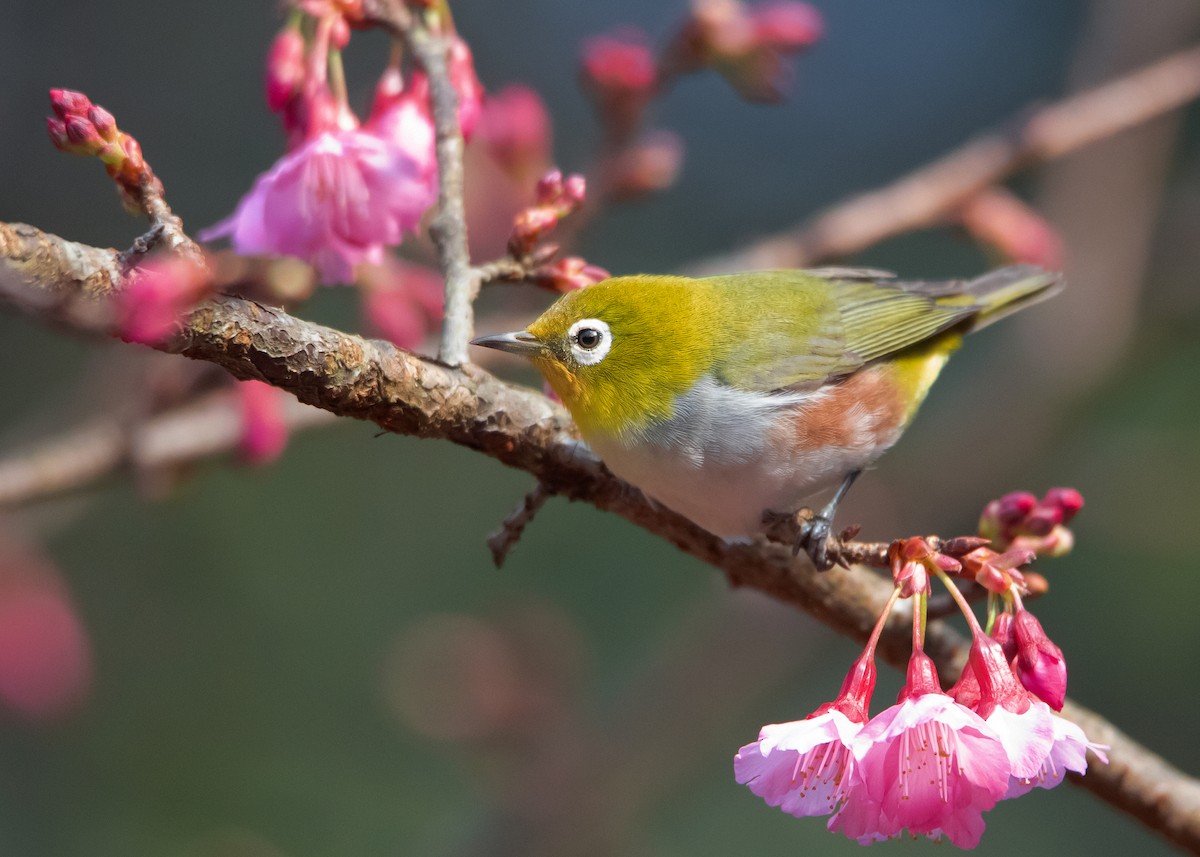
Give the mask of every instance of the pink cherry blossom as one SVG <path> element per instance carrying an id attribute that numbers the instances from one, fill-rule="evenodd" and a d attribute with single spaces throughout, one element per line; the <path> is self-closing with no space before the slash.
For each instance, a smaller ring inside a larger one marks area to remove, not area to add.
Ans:
<path id="1" fill-rule="evenodd" d="M 852 744 L 863 724 L 851 721 L 841 710 L 832 709 L 805 720 L 763 726 L 758 740 L 741 748 L 733 760 L 737 783 L 745 784 L 768 804 L 796 816 L 822 816 L 834 812 L 855 780 Z"/>
<path id="2" fill-rule="evenodd" d="M 365 126 L 367 130 L 404 152 L 418 164 L 432 187 L 436 179 L 435 131 L 429 105 L 428 82 L 422 73 L 414 73 L 406 86 L 398 70 L 390 66 L 381 76 L 376 86 L 372 109 Z"/>
<path id="3" fill-rule="evenodd" d="M 925 693 L 911 696 L 872 719 L 854 741 L 859 785 L 847 798 L 845 808 L 830 820 L 830 828 L 864 843 L 896 835 L 906 827 L 911 833 L 937 838 L 944 836 L 959 847 L 975 847 L 985 827 L 981 816 L 1006 794 L 1011 765 L 997 734 L 978 715 L 941 693 Z"/>
<path id="4" fill-rule="evenodd" d="M 1103 763 L 1108 764 L 1108 758 L 1104 752 L 1108 747 L 1090 741 L 1078 725 L 1057 715 L 1051 714 L 1053 743 L 1040 768 L 1033 776 L 1026 778 L 1013 778 L 1005 797 L 1010 798 L 1021 796 L 1034 788 L 1052 789 L 1061 783 L 1067 770 L 1082 774 L 1087 770 L 1086 754 L 1090 749 Z"/>
<path id="5" fill-rule="evenodd" d="M 355 266 L 363 262 L 380 263 L 385 247 L 399 244 L 405 232 L 415 230 L 423 213 L 433 203 L 435 193 L 421 164 L 403 150 L 361 129 L 322 132 L 285 155 L 272 169 L 260 177 L 230 218 L 200 233 L 204 241 L 229 235 L 237 252 L 244 254 L 278 254 L 296 256 L 314 265 L 327 284 L 353 280 Z"/>
<path id="6" fill-rule="evenodd" d="M 180 257 L 156 257 L 148 260 L 135 268 L 116 298 L 119 332 L 125 340 L 154 346 L 160 344 L 172 333 L 182 317 L 206 295 L 210 286 L 208 273 L 202 266 Z"/>

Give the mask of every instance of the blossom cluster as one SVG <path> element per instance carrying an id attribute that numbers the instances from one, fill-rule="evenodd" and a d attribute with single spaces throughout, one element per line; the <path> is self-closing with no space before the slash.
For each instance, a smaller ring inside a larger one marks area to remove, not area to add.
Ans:
<path id="1" fill-rule="evenodd" d="M 314 264 L 325 283 L 351 282 L 360 263 L 383 264 L 385 248 L 400 245 L 406 233 L 414 232 L 437 195 L 437 169 L 428 82 L 423 71 L 415 68 L 405 77 L 397 63 L 390 64 L 379 77 L 370 114 L 362 122 L 349 104 L 340 55 L 362 13 L 359 3 L 304 2 L 275 40 L 267 58 L 266 102 L 280 116 L 289 141 L 287 154 L 258 179 L 230 217 L 200 234 L 206 240 L 229 236 L 238 253 L 292 255 Z M 470 138 L 481 109 L 482 92 L 467 44 L 451 33 L 448 68 L 459 98 L 459 122 L 464 137 Z"/>
<path id="2" fill-rule="evenodd" d="M 1065 700 L 1067 672 L 1063 655 L 1022 602 L 1029 592 L 1019 565 L 1033 558 L 1030 549 L 1010 546 L 1003 554 L 977 547 L 960 560 L 937 551 L 923 538 L 895 542 L 889 550 L 895 587 L 863 652 L 850 671 L 838 696 L 802 720 L 764 726 L 757 740 L 741 748 L 734 759 L 735 777 L 770 805 L 796 816 L 829 816 L 827 827 L 865 844 L 896 837 L 904 830 L 969 849 L 978 844 L 985 827 L 983 815 L 1000 801 L 1061 783 L 1066 771 L 1086 772 L 1088 750 L 1105 763 L 1104 748 L 1089 740 L 1080 727 L 1058 714 Z M 922 648 L 925 610 L 933 576 L 944 583 L 964 613 L 973 636 L 968 660 L 957 683 L 943 690 L 935 665 Z M 876 678 L 874 652 L 886 620 L 901 597 L 913 600 L 913 650 L 898 703 L 871 717 L 869 711 Z M 1003 521 L 1011 533 L 1025 532 L 1036 509 L 1058 523 L 1032 528 L 1052 532 L 1083 505 L 1077 492 L 1054 490 L 1040 501 L 1030 495 L 1010 495 L 988 506 L 985 522 Z M 985 631 L 950 576 L 954 575 L 980 582 L 989 593 L 990 628 Z"/>

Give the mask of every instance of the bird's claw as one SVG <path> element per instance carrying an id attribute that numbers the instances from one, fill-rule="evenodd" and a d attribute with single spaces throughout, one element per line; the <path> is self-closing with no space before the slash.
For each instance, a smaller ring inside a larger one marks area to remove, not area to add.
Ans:
<path id="1" fill-rule="evenodd" d="M 832 520 L 822 515 L 815 515 L 802 525 L 793 546 L 793 554 L 798 555 L 802 550 L 807 554 L 816 570 L 825 571 L 837 564 L 840 555 L 837 550 L 837 543 L 830 538 Z"/>

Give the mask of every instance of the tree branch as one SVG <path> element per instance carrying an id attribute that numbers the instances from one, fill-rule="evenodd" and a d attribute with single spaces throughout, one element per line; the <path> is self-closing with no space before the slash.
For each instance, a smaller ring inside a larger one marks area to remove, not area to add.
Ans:
<path id="1" fill-rule="evenodd" d="M 363 339 L 294 318 L 287 313 L 238 298 L 218 297 L 200 306 L 163 350 L 218 364 L 239 378 L 263 380 L 291 392 L 301 401 L 340 415 L 369 420 L 391 432 L 451 440 L 533 474 L 549 491 L 611 511 L 675 544 L 679 549 L 721 569 L 733 586 L 749 586 L 807 611 L 837 631 L 864 640 L 891 589 L 890 583 L 859 569 L 816 573 L 787 547 L 763 540 L 741 544 L 726 543 L 671 511 L 648 501 L 638 490 L 615 478 L 578 442 L 570 418 L 563 409 L 535 391 L 510 385 L 475 367 L 454 368 L 401 351 L 384 342 Z M 1110 764 L 1093 766 L 1082 785 L 1185 847 L 1200 853 L 1200 785 L 1085 709 L 1072 703 L 1066 713 L 1112 747 Z M 48 279 L 24 280 L 26 266 L 0 259 L 0 299 L 39 316 L 47 299 L 86 279 L 85 271 L 67 267 Z M 944 624 L 932 622 L 925 645 L 947 677 L 954 675 L 965 658 L 966 641 Z M 114 262 L 97 268 L 114 271 L 116 252 L 97 250 L 79 256 L 58 245 L 71 245 L 53 235 L 26 233 L 26 239 L 47 246 L 50 259 L 79 258 L 94 268 L 107 252 Z M 907 623 L 898 619 L 880 641 L 880 654 L 890 662 L 902 666 L 909 654 Z M 119 281 L 93 284 L 93 291 L 101 294 L 119 287 Z M 54 273 L 43 265 L 41 276 Z"/>
<path id="2" fill-rule="evenodd" d="M 1155 118 L 1200 97 L 1200 45 L 1166 57 L 1131 74 L 1024 114 L 1008 125 L 976 137 L 959 148 L 883 188 L 852 197 L 799 226 L 762 239 L 745 248 L 689 266 L 689 273 L 701 274 L 780 267 L 803 267 L 822 261 L 846 257 L 896 235 L 938 224 L 976 193 L 1019 170 L 1061 156 Z"/>

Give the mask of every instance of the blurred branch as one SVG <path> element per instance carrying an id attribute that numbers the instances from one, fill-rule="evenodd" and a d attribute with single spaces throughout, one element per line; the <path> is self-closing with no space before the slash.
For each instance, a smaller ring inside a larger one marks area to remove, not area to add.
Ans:
<path id="1" fill-rule="evenodd" d="M 848 256 L 896 235 L 938 224 L 973 195 L 1020 169 L 1064 155 L 1152 119 L 1200 97 L 1200 45 L 1170 55 L 1128 75 L 1027 113 L 1007 126 L 974 138 L 959 148 L 887 186 L 848 199 L 800 225 L 723 256 L 706 259 L 688 268 L 690 273 L 712 273 L 782 267 L 803 267 L 817 262 Z"/>
<path id="2" fill-rule="evenodd" d="M 190 464 L 235 449 L 241 437 L 241 407 L 229 392 L 217 394 L 134 424 L 114 418 L 96 420 L 27 450 L 15 452 L 0 461 L 0 509 L 37 501 L 77 490 L 122 469 L 140 473 Z M 334 414 L 287 399 L 283 416 L 290 431 L 337 422 Z"/>
<path id="3" fill-rule="evenodd" d="M 460 182 L 446 176 L 462 164 L 452 93 L 435 104 L 444 224 L 436 234 L 449 287 L 467 303 L 466 314 L 447 324 L 442 362 L 425 360 L 379 341 L 366 341 L 243 299 L 219 296 L 200 305 L 162 350 L 221 365 L 237 378 L 262 380 L 289 391 L 301 401 L 337 415 L 369 420 L 394 433 L 451 440 L 534 475 L 546 490 L 611 511 L 667 539 L 682 550 L 721 569 L 733 586 L 749 586 L 803 609 L 844 634 L 863 640 L 891 589 L 890 583 L 857 569 L 816 573 L 785 546 L 762 540 L 747 544 L 728 544 L 667 509 L 648 502 L 641 492 L 615 478 L 579 443 L 568 414 L 541 394 L 505 383 L 465 362 L 473 272 L 466 254 Z M 1013 130 L 985 136 L 891 186 L 835 207 L 803 228 L 755 245 L 744 253 L 707 263 L 725 269 L 808 264 L 815 260 L 854 252 L 886 237 L 934 222 L 971 194 L 1020 167 L 1060 155 L 1176 107 L 1200 94 L 1200 47 L 1173 56 L 1128 77 L 1036 111 Z M 27 226 L 0 224 L 0 300 L 31 316 L 79 331 L 110 333 L 106 297 L 123 287 L 119 253 L 76 244 Z M 1112 747 L 1110 765 L 1093 767 L 1081 784 L 1186 848 L 1200 853 L 1200 785 L 1073 702 L 1064 712 Z M 962 665 L 967 644 L 956 632 L 937 622 L 930 625 L 925 647 L 949 677 Z M 435 102 L 445 67 L 444 45 L 419 35 L 409 42 L 430 73 Z M 894 630 L 882 639 L 879 652 L 892 663 L 904 664 L 909 652 L 907 630 Z M 110 443 L 97 433 L 78 472 L 96 473 Z"/>

